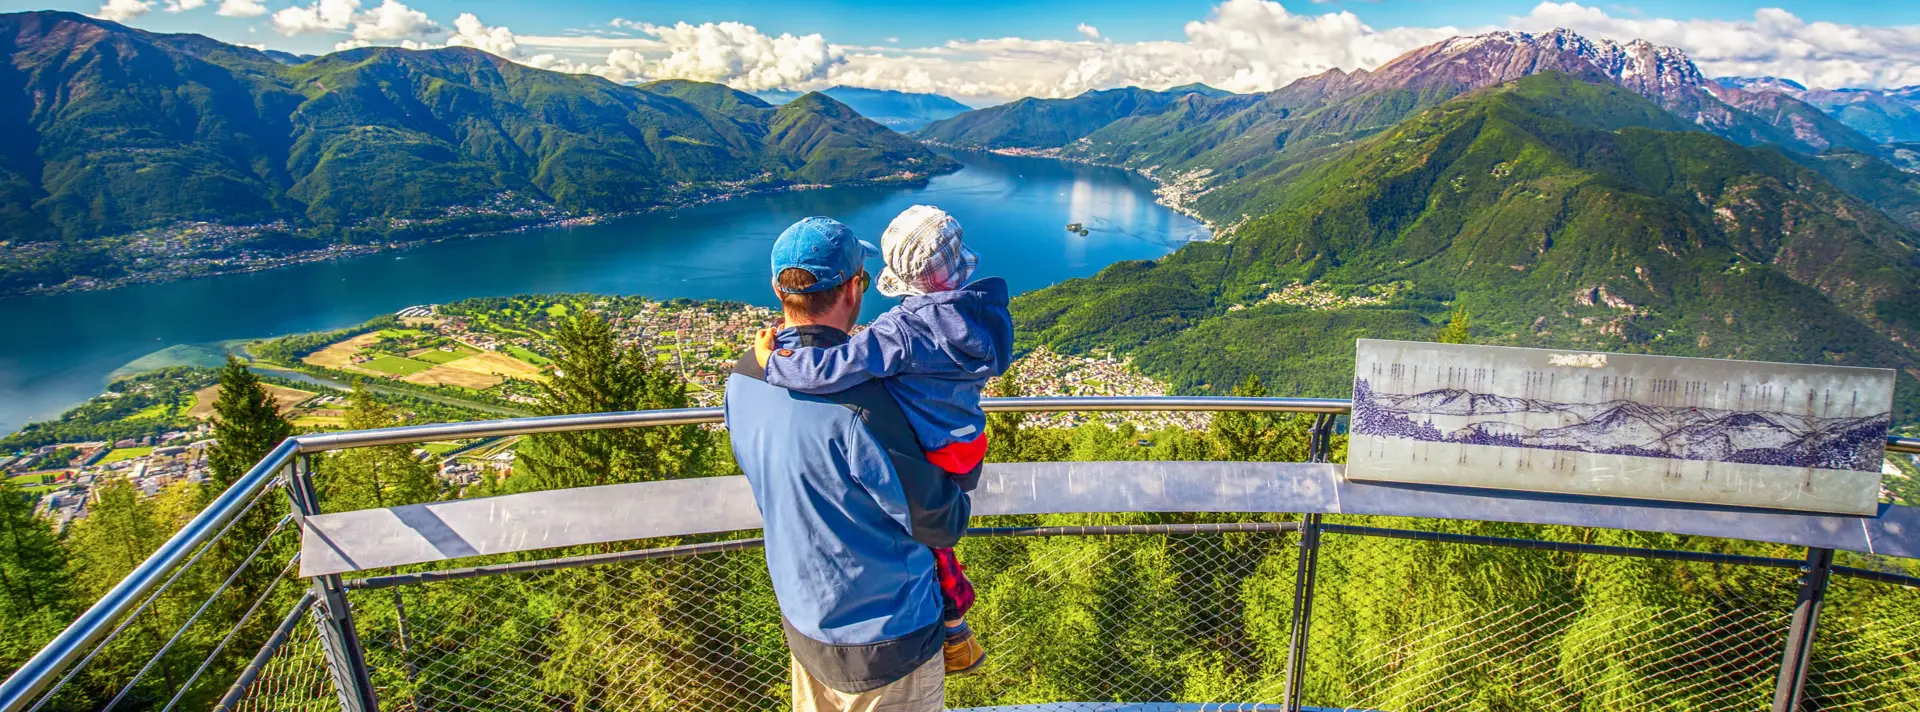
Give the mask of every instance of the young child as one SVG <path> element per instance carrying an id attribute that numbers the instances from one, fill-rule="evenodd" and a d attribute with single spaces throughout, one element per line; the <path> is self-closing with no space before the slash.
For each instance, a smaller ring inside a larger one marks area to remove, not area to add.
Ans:
<path id="1" fill-rule="evenodd" d="M 962 228 L 952 216 L 933 206 L 915 205 L 895 217 L 882 236 L 881 251 L 887 265 L 878 282 L 880 293 L 904 298 L 900 304 L 880 314 L 867 329 L 852 336 L 848 343 L 830 348 L 797 348 L 773 353 L 775 329 L 764 329 L 755 338 L 755 353 L 769 384 L 808 394 L 833 393 L 879 377 L 902 408 L 930 462 L 962 481 L 978 472 L 986 450 L 985 416 L 979 404 L 986 380 L 1004 374 L 1012 357 L 1013 335 L 1006 282 L 996 277 L 968 283 L 978 258 L 962 244 Z M 985 653 L 963 618 L 974 601 L 973 590 L 951 549 L 934 549 L 943 596 L 946 639 L 942 650 L 949 675 L 971 673 L 984 661 Z"/>

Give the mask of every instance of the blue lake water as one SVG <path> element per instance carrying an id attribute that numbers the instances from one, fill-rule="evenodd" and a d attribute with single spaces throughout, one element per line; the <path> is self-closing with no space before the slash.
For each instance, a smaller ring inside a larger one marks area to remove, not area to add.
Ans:
<path id="1" fill-rule="evenodd" d="M 979 275 L 1005 276 L 1016 294 L 1095 272 L 1116 261 L 1155 258 L 1209 233 L 1196 221 L 1153 203 L 1152 183 L 1125 171 L 1048 160 L 961 153 L 964 169 L 919 187 L 849 188 L 755 196 L 681 210 L 628 217 L 593 226 L 447 241 L 403 251 L 252 273 L 53 296 L 0 298 L 0 434 L 33 420 L 47 419 L 99 392 L 112 374 L 179 363 L 213 362 L 222 352 L 220 342 L 343 327 L 408 306 L 477 297 L 533 293 L 579 292 L 733 300 L 776 306 L 768 285 L 768 248 L 781 230 L 802 217 L 825 214 L 847 223 L 862 237 L 876 243 L 888 220 L 911 204 L 924 203 L 948 209 L 963 225 L 968 243 L 980 256 Z M 1092 232 L 1083 238 L 1063 230 L 1068 222 L 1081 222 Z M 889 304 L 872 292 L 867 310 L 875 313 Z"/>

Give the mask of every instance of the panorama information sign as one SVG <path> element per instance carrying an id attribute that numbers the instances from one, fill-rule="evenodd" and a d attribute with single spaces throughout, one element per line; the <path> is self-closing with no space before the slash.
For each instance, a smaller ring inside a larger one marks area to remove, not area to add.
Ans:
<path id="1" fill-rule="evenodd" d="M 1348 478 L 1869 515 L 1876 512 L 1894 382 L 1892 370 L 1360 339 L 1357 348 Z"/>

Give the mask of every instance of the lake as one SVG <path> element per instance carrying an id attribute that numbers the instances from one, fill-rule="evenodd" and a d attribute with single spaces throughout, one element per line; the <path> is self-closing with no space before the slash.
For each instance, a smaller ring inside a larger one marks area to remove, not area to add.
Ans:
<path id="1" fill-rule="evenodd" d="M 1041 159 L 954 152 L 965 168 L 916 187 L 863 187 L 760 195 L 679 210 L 627 217 L 596 225 L 446 241 L 408 250 L 266 271 L 101 291 L 0 299 L 0 433 L 11 432 L 30 420 L 45 420 L 100 392 L 113 375 L 170 365 L 217 363 L 226 342 L 345 327 L 404 307 L 481 296 L 574 292 L 733 300 L 778 307 L 769 287 L 768 249 L 781 230 L 803 216 L 826 215 L 841 220 L 875 245 L 890 218 L 912 204 L 933 204 L 951 212 L 964 226 L 967 243 L 981 256 L 977 274 L 1005 276 L 1016 294 L 1096 272 L 1114 261 L 1156 258 L 1209 233 L 1203 225 L 1153 202 L 1153 183 L 1126 171 Z M 869 295 L 868 317 L 890 304 L 875 292 Z M 1070 222 L 1082 223 L 1091 233 L 1083 237 L 1063 229 Z"/>

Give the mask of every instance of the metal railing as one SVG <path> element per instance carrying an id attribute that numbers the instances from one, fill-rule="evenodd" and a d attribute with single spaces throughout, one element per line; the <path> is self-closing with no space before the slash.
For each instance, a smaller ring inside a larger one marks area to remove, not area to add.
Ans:
<path id="1" fill-rule="evenodd" d="M 121 629 L 207 551 L 220 544 L 221 535 L 276 483 L 290 483 L 295 506 L 307 514 L 318 512 L 309 473 L 296 469 L 302 455 L 353 448 L 471 438 L 722 422 L 721 408 L 671 410 L 508 419 L 296 436 L 283 443 L 214 500 L 0 686 L 0 712 L 20 712 L 46 704 L 49 689 L 69 679 Z M 742 541 L 708 544 L 705 549 L 665 549 L 644 555 L 615 551 L 602 556 L 478 567 L 457 572 L 418 573 L 348 582 L 322 581 L 296 603 L 256 657 L 236 679 L 253 685 L 301 621 L 334 616 L 336 629 L 317 633 L 322 640 L 342 635 L 338 623 L 352 624 L 345 591 L 534 572 L 574 569 L 589 565 L 708 556 L 752 546 Z M 1831 551 L 1823 559 L 1817 552 L 1806 560 L 1758 561 L 1692 552 L 1673 553 L 1629 547 L 1633 551 L 1582 548 L 1578 543 L 1514 539 L 1562 554 L 1631 557 L 1715 566 L 1799 567 L 1803 573 L 1786 631 L 1779 684 L 1789 710 L 1801 694 L 1786 688 L 1804 675 L 1813 625 L 1830 573 L 1860 580 L 1863 584 L 1912 587 L 1920 580 L 1874 567 L 1831 567 Z M 1298 538 L 1291 546 L 1300 552 L 1293 579 L 1294 600 L 1282 703 L 1293 706 L 1313 692 L 1302 671 L 1311 669 L 1307 632 L 1322 535 L 1370 539 L 1408 539 L 1476 546 L 1509 546 L 1512 542 L 1427 536 L 1411 529 L 1391 529 L 1322 522 L 1319 515 L 1308 515 L 1292 529 L 1274 529 Z M 1320 416 L 1315 433 L 1315 457 L 1324 459 L 1329 416 L 1347 413 L 1351 402 L 1339 399 L 1161 397 L 989 398 L 982 405 L 990 412 L 1115 411 L 1237 411 L 1313 414 Z M 1889 437 L 1889 452 L 1920 453 L 1920 438 Z M 1015 531 L 1036 532 L 1033 528 L 980 531 L 982 541 L 991 541 Z M 232 709 L 248 685 L 236 685 L 222 705 Z M 1897 660 L 1909 660 L 1920 652 L 1901 649 Z M 197 680 L 214 659 L 211 655 L 193 675 Z M 364 661 L 330 661 L 330 669 L 348 663 L 364 666 Z M 335 690 L 351 709 L 351 694 Z M 336 684 L 343 684 L 339 669 L 331 669 Z M 1907 645 L 1901 637 L 1891 647 Z"/>

